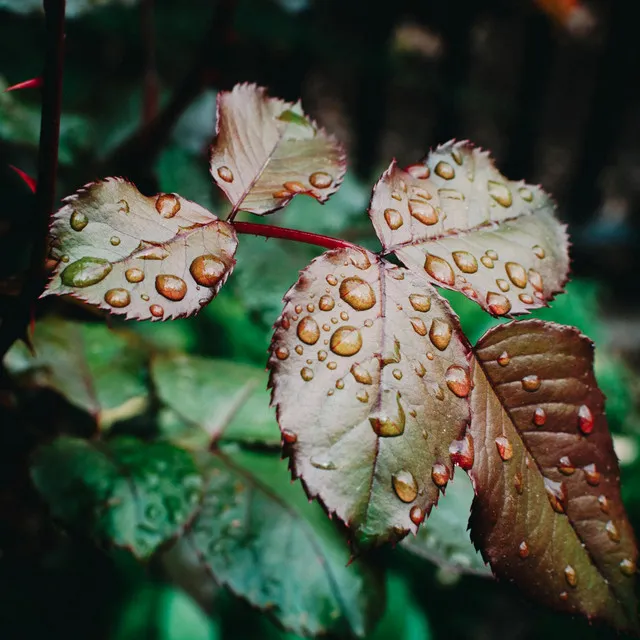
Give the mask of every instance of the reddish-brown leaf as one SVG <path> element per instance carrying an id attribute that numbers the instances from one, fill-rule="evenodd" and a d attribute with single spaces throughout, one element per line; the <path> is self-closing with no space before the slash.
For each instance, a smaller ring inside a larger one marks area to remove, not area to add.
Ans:
<path id="1" fill-rule="evenodd" d="M 273 396 L 283 437 L 291 456 L 294 474 L 302 479 L 310 497 L 317 497 L 327 509 L 349 524 L 360 541 L 370 543 L 399 538 L 416 528 L 429 512 L 453 472 L 449 446 L 463 435 L 469 416 L 468 397 L 470 386 L 466 348 L 461 340 L 459 326 L 448 305 L 424 279 L 362 250 L 331 250 L 312 262 L 286 296 L 283 313 L 276 325 L 269 362 Z"/>
<path id="2" fill-rule="evenodd" d="M 554 218 L 554 203 L 540 188 L 520 182 L 511 182 L 498 172 L 488 154 L 465 142 L 450 142 L 431 152 L 423 162 L 401 171 L 394 161 L 375 187 L 370 208 L 370 216 L 385 250 L 394 252 L 407 266 L 425 275 L 435 284 L 461 292 L 494 315 L 517 315 L 542 306 L 564 287 L 568 272 L 568 243 L 564 226 Z"/>
<path id="3" fill-rule="evenodd" d="M 473 370 L 472 415 L 471 433 L 475 442 L 475 461 L 470 473 L 476 492 L 471 522 L 472 537 L 498 576 L 516 582 L 529 596 L 557 608 L 604 619 L 621 628 L 637 628 L 637 617 L 634 584 L 637 548 L 620 496 L 618 467 L 604 413 L 604 399 L 593 374 L 593 344 L 575 329 L 534 320 L 495 327 L 478 342 Z"/>

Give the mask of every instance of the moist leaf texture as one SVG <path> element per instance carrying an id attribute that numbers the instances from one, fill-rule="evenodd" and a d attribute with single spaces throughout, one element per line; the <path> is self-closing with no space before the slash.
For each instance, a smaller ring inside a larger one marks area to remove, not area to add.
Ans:
<path id="1" fill-rule="evenodd" d="M 369 214 L 385 251 L 393 252 L 411 269 L 426 276 L 434 284 L 461 292 L 494 316 L 520 315 L 542 306 L 563 288 L 569 274 L 568 241 L 564 226 L 554 216 L 555 204 L 540 187 L 508 180 L 498 172 L 488 154 L 467 142 L 450 142 L 434 150 L 420 163 L 402 170 L 393 162 L 375 186 Z"/>

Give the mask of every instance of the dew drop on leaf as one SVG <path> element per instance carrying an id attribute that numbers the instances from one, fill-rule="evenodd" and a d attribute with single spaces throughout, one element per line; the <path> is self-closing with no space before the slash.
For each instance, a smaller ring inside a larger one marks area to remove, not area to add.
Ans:
<path id="1" fill-rule="evenodd" d="M 578 423 L 580 431 L 586 435 L 590 434 L 592 432 L 594 425 L 594 419 L 591 411 L 588 406 L 584 405 L 580 405 L 578 412 Z"/>
<path id="2" fill-rule="evenodd" d="M 70 215 L 70 225 L 73 230 L 77 232 L 81 231 L 86 227 L 88 223 L 88 218 L 83 212 L 75 211 Z"/>
<path id="3" fill-rule="evenodd" d="M 320 171 L 310 174 L 309 181 L 312 186 L 319 189 L 325 189 L 330 187 L 333 183 L 333 179 L 328 173 Z"/>
<path id="4" fill-rule="evenodd" d="M 319 340 L 320 334 L 320 328 L 314 319 L 310 316 L 306 316 L 301 319 L 297 327 L 297 335 L 302 342 L 309 345 L 313 345 Z"/>
<path id="5" fill-rule="evenodd" d="M 474 459 L 474 445 L 472 436 L 470 434 L 466 434 L 464 438 L 460 440 L 456 440 L 451 443 L 449 447 L 449 452 L 452 462 L 464 470 L 468 471 L 473 467 Z"/>
<path id="6" fill-rule="evenodd" d="M 511 443 L 505 436 L 500 436 L 495 439 L 495 443 L 500 457 L 503 461 L 509 461 L 513 456 L 513 448 Z"/>
<path id="7" fill-rule="evenodd" d="M 144 273 L 141 269 L 133 267 L 135 268 L 126 269 L 125 276 L 128 282 L 133 283 L 138 283 L 143 281 L 145 276 L 144 277 Z"/>
<path id="8" fill-rule="evenodd" d="M 374 306 L 376 302 L 376 296 L 371 286 L 359 277 L 355 276 L 346 278 L 341 282 L 339 290 L 341 298 L 354 309 L 358 311 L 368 310 Z"/>
<path id="9" fill-rule="evenodd" d="M 540 378 L 536 375 L 528 375 L 523 377 L 521 381 L 522 388 L 526 391 L 531 392 L 535 392 L 540 388 L 541 384 Z"/>
<path id="10" fill-rule="evenodd" d="M 423 320 L 419 318 L 409 318 L 414 331 L 421 336 L 426 336 L 427 332 L 426 326 Z"/>
<path id="11" fill-rule="evenodd" d="M 104 279 L 112 271 L 112 266 L 110 262 L 104 259 L 91 257 L 84 257 L 68 265 L 62 272 L 60 277 L 63 284 L 70 287 L 76 287 L 81 288 L 90 286 L 96 284 Z"/>
<path id="12" fill-rule="evenodd" d="M 181 301 L 185 296 L 187 292 L 187 284 L 183 279 L 177 276 L 169 274 L 160 274 L 156 276 L 155 282 L 155 286 L 158 293 L 170 301 Z"/>
<path id="13" fill-rule="evenodd" d="M 589 485 L 594 486 L 599 486 L 601 479 L 601 474 L 597 469 L 595 464 L 593 463 L 587 465 L 583 468 L 585 479 Z"/>
<path id="14" fill-rule="evenodd" d="M 164 308 L 160 305 L 154 304 L 149 307 L 151 315 L 157 318 L 163 317 L 164 313 Z"/>
<path id="15" fill-rule="evenodd" d="M 443 463 L 437 463 L 433 465 L 431 474 L 432 480 L 437 487 L 442 488 L 446 486 L 450 478 L 449 470 Z"/>
<path id="16" fill-rule="evenodd" d="M 121 241 L 121 239 L 117 236 L 112 236 L 110 239 L 110 243 L 112 246 L 116 246 L 120 245 Z"/>
<path id="17" fill-rule="evenodd" d="M 487 255 L 483 255 L 480 259 L 481 263 L 487 268 L 492 269 L 494 268 L 494 261 Z"/>
<path id="18" fill-rule="evenodd" d="M 567 565 L 564 570 L 564 573 L 566 581 L 571 587 L 576 588 L 578 580 L 576 571 L 571 565 Z"/>
<path id="19" fill-rule="evenodd" d="M 411 176 L 417 179 L 425 179 L 429 178 L 430 174 L 430 169 L 426 165 L 418 164 L 407 166 L 406 170 Z"/>
<path id="20" fill-rule="evenodd" d="M 446 285 L 452 286 L 455 282 L 455 278 L 453 270 L 450 264 L 442 258 L 429 253 L 426 257 L 424 267 L 425 271 L 434 279 Z"/>
<path id="21" fill-rule="evenodd" d="M 469 274 L 477 272 L 478 268 L 478 264 L 476 258 L 471 253 L 464 251 L 456 251 L 452 253 L 454 261 L 460 270 L 465 273 Z"/>
<path id="22" fill-rule="evenodd" d="M 409 299 L 411 305 L 414 309 L 419 312 L 428 312 L 431 307 L 431 302 L 430 297 L 422 294 L 410 294 Z"/>
<path id="23" fill-rule="evenodd" d="M 559 461 L 558 471 L 564 475 L 571 475 L 576 471 L 575 467 L 568 456 L 562 456 Z"/>
<path id="24" fill-rule="evenodd" d="M 523 266 L 518 263 L 512 262 L 507 262 L 505 265 L 505 269 L 508 276 L 512 283 L 519 288 L 524 288 L 527 283 L 527 274 Z"/>
<path id="25" fill-rule="evenodd" d="M 111 306 L 117 308 L 124 308 L 130 304 L 131 300 L 129 292 L 125 289 L 121 288 L 115 288 L 107 291 L 104 296 L 104 300 Z"/>
<path id="26" fill-rule="evenodd" d="M 438 213 L 434 207 L 429 203 L 417 201 L 410 201 L 409 206 L 409 210 L 412 217 L 426 226 L 431 226 L 437 223 L 439 219 Z"/>
<path id="27" fill-rule="evenodd" d="M 636 564 L 633 560 L 629 559 L 623 559 L 619 564 L 620 571 L 626 576 L 630 577 L 636 574 Z"/>
<path id="28" fill-rule="evenodd" d="M 212 287 L 216 286 L 227 270 L 226 264 L 219 258 L 212 254 L 205 254 L 195 258 L 191 263 L 189 270 L 196 283 L 205 287 Z"/>
<path id="29" fill-rule="evenodd" d="M 337 278 L 332 274 L 330 274 L 326 276 L 326 280 L 329 285 L 333 286 L 337 285 Z"/>
<path id="30" fill-rule="evenodd" d="M 283 439 L 286 444 L 295 444 L 297 441 L 297 435 L 291 431 L 286 429 L 282 431 L 282 435 Z"/>
<path id="31" fill-rule="evenodd" d="M 608 513 L 610 508 L 609 507 L 609 502 L 605 495 L 601 495 L 598 497 L 598 501 L 600 509 L 603 513 Z"/>
<path id="32" fill-rule="evenodd" d="M 506 208 L 512 206 L 512 196 L 510 191 L 507 186 L 501 183 L 489 180 L 487 184 L 489 194 L 497 203 Z"/>
<path id="33" fill-rule="evenodd" d="M 330 341 L 330 347 L 332 351 L 338 355 L 346 357 L 356 354 L 362 348 L 362 337 L 358 329 L 352 326 L 344 326 L 336 330 L 332 335 Z"/>
<path id="34" fill-rule="evenodd" d="M 312 380 L 314 376 L 313 375 L 313 371 L 308 367 L 303 367 L 300 372 L 300 374 L 303 380 L 307 382 Z"/>
<path id="35" fill-rule="evenodd" d="M 523 480 L 522 475 L 520 472 L 516 472 L 514 476 L 514 486 L 518 494 L 522 495 L 524 488 L 524 484 Z"/>
<path id="36" fill-rule="evenodd" d="M 508 353 L 509 352 L 503 351 L 497 359 L 498 364 L 503 367 L 508 365 L 510 361 L 510 357 Z"/>
<path id="37" fill-rule="evenodd" d="M 288 348 L 285 346 L 279 346 L 275 349 L 275 353 L 276 357 L 280 360 L 286 360 L 289 356 L 290 354 Z"/>
<path id="38" fill-rule="evenodd" d="M 446 180 L 452 180 L 455 176 L 455 171 L 453 167 L 448 163 L 443 161 L 439 161 L 436 166 L 434 172 L 440 177 Z"/>
<path id="39" fill-rule="evenodd" d="M 332 296 L 328 295 L 323 295 L 320 299 L 318 303 L 319 309 L 323 311 L 329 311 L 334 308 L 335 302 Z"/>
<path id="40" fill-rule="evenodd" d="M 163 194 L 157 197 L 155 207 L 158 213 L 164 218 L 168 219 L 173 217 L 177 214 L 181 207 L 179 199 L 173 194 Z"/>
<path id="41" fill-rule="evenodd" d="M 536 257 L 540 259 L 544 259 L 546 254 L 544 249 L 540 246 L 538 245 L 534 245 L 533 247 L 533 251 Z"/>
<path id="42" fill-rule="evenodd" d="M 499 257 L 496 251 L 489 249 L 491 250 L 486 250 L 485 253 L 490 259 L 495 261 L 499 259 Z"/>
<path id="43" fill-rule="evenodd" d="M 519 189 L 519 194 L 522 199 L 528 202 L 532 202 L 533 200 L 533 196 L 532 192 L 528 189 L 524 187 L 523 187 Z"/>
<path id="44" fill-rule="evenodd" d="M 518 549 L 518 555 L 519 555 L 521 559 L 525 559 L 529 556 L 530 552 L 529 547 L 526 541 L 522 541 L 519 546 Z"/>
<path id="45" fill-rule="evenodd" d="M 225 166 L 222 166 L 217 169 L 217 173 L 220 178 L 224 181 L 228 183 L 233 182 L 234 178 L 233 173 L 229 167 Z"/>
<path id="46" fill-rule="evenodd" d="M 451 365 L 447 370 L 445 374 L 445 381 L 449 389 L 457 396 L 462 398 L 467 397 L 471 389 L 471 382 L 467 370 L 459 365 Z"/>
<path id="47" fill-rule="evenodd" d="M 553 509 L 558 513 L 565 513 L 566 509 L 567 495 L 564 483 L 553 481 L 546 477 L 544 477 L 544 484 L 547 496 Z"/>
<path id="48" fill-rule="evenodd" d="M 423 509 L 417 505 L 414 505 L 410 511 L 410 518 L 413 523 L 418 526 L 424 522 L 425 517 L 425 513 Z"/>
<path id="49" fill-rule="evenodd" d="M 384 212 L 384 217 L 386 222 L 390 229 L 395 230 L 399 229 L 403 224 L 403 220 L 400 212 L 395 209 L 391 208 L 387 208 Z"/>
<path id="50" fill-rule="evenodd" d="M 609 520 L 605 525 L 605 529 L 610 540 L 614 542 L 619 543 L 621 539 L 620 533 L 617 527 L 613 521 Z"/>
<path id="51" fill-rule="evenodd" d="M 518 296 L 522 303 L 530 305 L 534 303 L 533 297 L 531 295 L 524 293 L 523 293 Z"/>
<path id="52" fill-rule="evenodd" d="M 495 292 L 488 292 L 486 300 L 489 311 L 495 315 L 501 316 L 507 314 L 511 309 L 511 304 L 507 298 L 503 295 Z"/>
<path id="53" fill-rule="evenodd" d="M 432 320 L 429 332 L 429 337 L 432 343 L 438 350 L 443 351 L 447 348 L 450 343 L 452 334 L 452 329 L 450 324 L 438 318 Z"/>
<path id="54" fill-rule="evenodd" d="M 418 485 L 413 475 L 408 471 L 402 470 L 392 475 L 392 482 L 394 490 L 399 499 L 406 503 L 412 502 L 416 499 L 418 491 Z"/>

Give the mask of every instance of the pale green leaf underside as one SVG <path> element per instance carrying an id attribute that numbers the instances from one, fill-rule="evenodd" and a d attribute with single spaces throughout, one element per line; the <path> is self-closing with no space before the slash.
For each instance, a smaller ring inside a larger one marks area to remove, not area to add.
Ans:
<path id="1" fill-rule="evenodd" d="M 306 194 L 323 203 L 338 189 L 346 169 L 344 149 L 335 139 L 327 134 L 305 115 L 299 103 L 289 103 L 277 98 L 268 97 L 264 88 L 251 84 L 239 84 L 230 92 L 219 92 L 217 111 L 217 136 L 211 154 L 211 173 L 217 184 L 224 192 L 234 208 L 258 214 L 270 213 L 286 205 L 295 194 Z"/>
<path id="2" fill-rule="evenodd" d="M 65 205 L 54 215 L 51 231 L 53 252 L 60 260 L 43 295 L 68 294 L 129 319 L 169 319 L 193 314 L 214 297 L 233 268 L 237 240 L 232 226 L 220 220 L 203 208 L 175 194 L 161 194 L 151 197 L 142 196 L 134 185 L 118 178 L 110 178 L 102 182 L 90 184 L 65 200 Z"/>

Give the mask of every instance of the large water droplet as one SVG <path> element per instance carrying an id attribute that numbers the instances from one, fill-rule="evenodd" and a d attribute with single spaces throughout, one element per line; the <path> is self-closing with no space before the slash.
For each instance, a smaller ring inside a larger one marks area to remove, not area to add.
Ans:
<path id="1" fill-rule="evenodd" d="M 540 378 L 536 375 L 528 375 L 523 377 L 521 381 L 522 388 L 526 391 L 530 392 L 534 392 L 538 390 L 541 386 L 541 382 Z"/>
<path id="2" fill-rule="evenodd" d="M 439 318 L 432 319 L 432 321 L 429 332 L 429 337 L 432 343 L 438 350 L 443 351 L 449 346 L 452 335 L 452 330 L 450 324 Z"/>
<path id="3" fill-rule="evenodd" d="M 474 460 L 474 445 L 472 436 L 470 434 L 466 434 L 464 438 L 460 440 L 456 440 L 451 443 L 449 447 L 449 452 L 452 462 L 465 470 L 469 470 L 472 468 Z"/>
<path id="4" fill-rule="evenodd" d="M 409 299 L 411 306 L 417 311 L 421 312 L 425 312 L 429 311 L 431 306 L 431 302 L 430 297 L 425 295 L 419 294 L 410 294 Z"/>
<path id="5" fill-rule="evenodd" d="M 421 336 L 426 336 L 427 332 L 426 326 L 422 319 L 418 318 L 411 318 L 410 321 L 413 328 L 416 333 Z"/>
<path id="6" fill-rule="evenodd" d="M 544 484 L 547 496 L 553 509 L 558 513 L 565 513 L 566 510 L 567 496 L 566 488 L 563 482 L 556 482 L 544 476 Z"/>
<path id="7" fill-rule="evenodd" d="M 524 288 L 527 283 L 527 274 L 523 266 L 518 263 L 512 262 L 507 262 L 505 265 L 505 269 L 508 276 L 512 283 L 516 286 L 520 288 Z"/>
<path id="8" fill-rule="evenodd" d="M 338 355 L 347 357 L 355 354 L 362 348 L 362 337 L 358 329 L 352 326 L 343 326 L 336 330 L 332 335 L 330 341 L 330 347 L 332 351 Z"/>
<path id="9" fill-rule="evenodd" d="M 376 296 L 370 284 L 355 276 L 346 278 L 341 282 L 339 290 L 341 298 L 354 309 L 358 311 L 368 310 L 374 306 L 376 302 Z"/>
<path id="10" fill-rule="evenodd" d="M 507 314 L 511 309 L 511 303 L 504 295 L 494 292 L 489 292 L 486 297 L 487 306 L 490 312 L 499 316 Z"/>
<path id="11" fill-rule="evenodd" d="M 580 430 L 586 435 L 590 434 L 594 427 L 594 420 L 593 415 L 591 411 L 587 405 L 580 405 L 578 412 L 578 425 Z"/>
<path id="12" fill-rule="evenodd" d="M 503 367 L 508 365 L 510 361 L 510 357 L 507 351 L 503 351 L 497 359 L 498 364 Z"/>
<path id="13" fill-rule="evenodd" d="M 565 475 L 571 475 L 576 471 L 575 467 L 568 456 L 562 456 L 559 461 L 558 470 L 561 473 Z"/>
<path id="14" fill-rule="evenodd" d="M 109 289 L 105 294 L 104 299 L 106 303 L 115 308 L 123 308 L 129 305 L 131 300 L 130 294 L 126 289 L 120 288 Z"/>
<path id="15" fill-rule="evenodd" d="M 571 565 L 567 565 L 564 570 L 564 573 L 566 581 L 570 586 L 575 588 L 577 585 L 577 574 L 575 570 Z"/>
<path id="16" fill-rule="evenodd" d="M 281 360 L 286 360 L 289 356 L 290 355 L 289 350 L 286 346 L 278 346 L 275 350 L 275 354 L 278 359 Z"/>
<path id="17" fill-rule="evenodd" d="M 393 437 L 401 435 L 404 431 L 406 420 L 405 413 L 400 400 L 400 393 L 397 392 L 396 397 L 397 411 L 397 415 L 393 416 L 386 413 L 382 412 L 369 418 L 370 423 L 375 433 L 382 437 Z"/>
<path id="18" fill-rule="evenodd" d="M 432 254 L 428 254 L 426 257 L 424 267 L 425 271 L 434 279 L 442 283 L 450 286 L 455 283 L 455 276 L 452 267 L 447 261 L 442 258 Z"/>
<path id="19" fill-rule="evenodd" d="M 150 304 L 149 310 L 152 316 L 157 318 L 161 318 L 164 314 L 164 310 L 162 306 L 156 304 L 152 304 L 151 306 Z"/>
<path id="20" fill-rule="evenodd" d="M 300 372 L 301 378 L 305 381 L 311 381 L 314 377 L 312 369 L 308 367 L 303 367 Z"/>
<path id="21" fill-rule="evenodd" d="M 183 279 L 177 276 L 169 274 L 160 274 L 156 276 L 155 283 L 156 290 L 164 297 L 172 301 L 181 301 L 185 296 L 187 292 L 187 284 Z"/>
<path id="22" fill-rule="evenodd" d="M 191 263 L 189 270 L 193 278 L 199 285 L 207 287 L 213 287 L 217 285 L 226 272 L 226 266 L 224 262 L 216 256 L 212 254 L 205 254 L 195 258 Z"/>
<path id="23" fill-rule="evenodd" d="M 440 177 L 446 180 L 452 180 L 455 176 L 455 171 L 453 167 L 449 163 L 442 161 L 437 163 L 434 172 Z"/>
<path id="24" fill-rule="evenodd" d="M 451 365 L 447 370 L 445 374 L 445 381 L 449 389 L 458 397 L 467 397 L 471 389 L 471 382 L 467 370 L 459 365 Z"/>
<path id="25" fill-rule="evenodd" d="M 164 218 L 172 218 L 177 214 L 181 207 L 179 199 L 173 194 L 161 194 L 156 200 L 155 207 L 158 213 Z"/>
<path id="26" fill-rule="evenodd" d="M 394 490 L 400 500 L 406 503 L 412 502 L 416 499 L 418 491 L 418 485 L 413 475 L 408 471 L 402 470 L 392 475 L 392 482 Z"/>
<path id="27" fill-rule="evenodd" d="M 525 559 L 529 556 L 530 552 L 529 547 L 526 541 L 522 541 L 519 546 L 518 549 L 518 554 L 521 559 Z"/>
<path id="28" fill-rule="evenodd" d="M 495 439 L 495 443 L 499 454 L 502 460 L 506 461 L 510 460 L 513 456 L 513 448 L 511 443 L 505 436 L 500 436 Z"/>
<path id="29" fill-rule="evenodd" d="M 144 273 L 141 269 L 137 268 L 131 268 L 126 270 L 125 277 L 129 283 L 138 283 L 144 280 Z"/>
<path id="30" fill-rule="evenodd" d="M 229 183 L 233 182 L 234 178 L 233 172 L 231 170 L 228 166 L 222 166 L 217 169 L 217 173 L 220 178 L 224 181 Z"/>
<path id="31" fill-rule="evenodd" d="M 391 208 L 387 208 L 384 212 L 384 217 L 386 222 L 390 229 L 395 230 L 399 228 L 403 225 L 403 221 L 402 216 L 398 210 Z"/>
<path id="32" fill-rule="evenodd" d="M 432 475 L 431 473 L 432 480 L 437 487 L 442 488 L 446 486 L 450 478 L 450 474 L 448 468 L 444 464 L 440 463 L 435 463 L 432 468 Z"/>
<path id="33" fill-rule="evenodd" d="M 70 225 L 73 230 L 77 232 L 82 231 L 86 227 L 88 223 L 88 219 L 86 215 L 82 212 L 74 210 L 70 218 Z"/>
<path id="34" fill-rule="evenodd" d="M 409 205 L 409 210 L 412 217 L 422 224 L 427 226 L 431 226 L 437 223 L 439 219 L 438 213 L 434 207 L 431 204 L 417 200 L 410 200 Z"/>
<path id="35" fill-rule="evenodd" d="M 601 480 L 601 475 L 594 463 L 584 466 L 583 468 L 585 479 L 589 485 L 594 486 L 598 486 Z"/>
<path id="36" fill-rule="evenodd" d="M 310 175 L 309 180 L 310 184 L 314 187 L 320 189 L 326 189 L 330 187 L 333 182 L 333 178 L 329 174 L 325 172 L 319 171 L 320 172 L 315 172 Z"/>
<path id="37" fill-rule="evenodd" d="M 508 207 L 512 205 L 512 195 L 508 187 L 501 183 L 489 180 L 488 183 L 488 191 L 490 196 L 499 204 L 504 207 Z"/>
<path id="38" fill-rule="evenodd" d="M 318 340 L 320 336 L 320 328 L 314 319 L 310 316 L 305 316 L 299 323 L 297 327 L 297 334 L 300 340 L 305 343 L 311 345 L 315 344 Z"/>
<path id="39" fill-rule="evenodd" d="M 613 521 L 609 520 L 605 525 L 605 529 L 609 538 L 614 542 L 619 543 L 621 539 L 620 533 L 617 527 Z"/>
<path id="40" fill-rule="evenodd" d="M 410 511 L 410 518 L 413 523 L 417 526 L 423 523 L 426 515 L 423 509 L 417 505 L 414 505 Z"/>
<path id="41" fill-rule="evenodd" d="M 478 264 L 476 259 L 471 253 L 464 251 L 456 251 L 452 253 L 454 261 L 460 270 L 465 273 L 473 273 L 477 272 L 478 268 Z"/>
<path id="42" fill-rule="evenodd" d="M 62 282 L 65 286 L 82 288 L 96 284 L 104 279 L 112 271 L 112 266 L 110 262 L 104 259 L 89 257 L 84 257 L 68 265 L 62 272 L 60 277 Z"/>
<path id="43" fill-rule="evenodd" d="M 625 575 L 629 577 L 635 575 L 636 571 L 636 564 L 633 560 L 629 559 L 623 559 L 619 564 L 620 571 Z"/>

